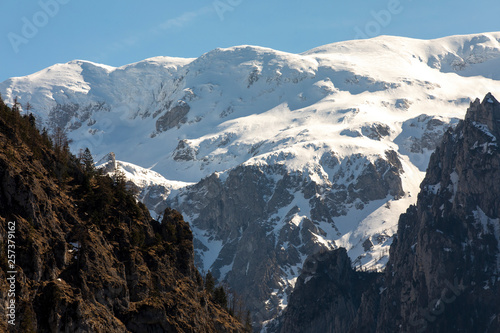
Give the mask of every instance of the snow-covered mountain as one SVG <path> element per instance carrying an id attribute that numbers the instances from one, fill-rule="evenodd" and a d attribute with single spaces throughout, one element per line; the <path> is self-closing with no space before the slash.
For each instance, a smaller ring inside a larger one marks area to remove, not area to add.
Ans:
<path id="1" fill-rule="evenodd" d="M 292 54 L 254 46 L 243 46 L 213 50 L 196 59 L 158 57 L 118 68 L 82 61 L 59 64 L 25 77 L 10 79 L 0 84 L 0 93 L 10 104 L 16 96 L 23 107 L 30 103 L 41 127 L 67 129 L 74 151 L 88 146 L 98 160 L 112 151 L 121 162 L 117 162 L 142 189 L 142 197 L 152 211 L 169 205 L 181 211 L 194 230 L 198 266 L 203 270 L 211 270 L 218 279 L 224 279 L 246 299 L 258 323 L 268 320 L 284 307 L 306 256 L 322 248 L 345 247 L 356 265 L 379 270 L 387 261 L 387 251 L 396 230 L 398 216 L 414 202 L 430 156 L 444 131 L 463 117 L 470 102 L 490 91 L 500 91 L 500 33 L 448 37 L 429 41 L 387 36 L 325 45 L 301 54 Z M 148 173 L 136 166 L 157 171 Z"/>

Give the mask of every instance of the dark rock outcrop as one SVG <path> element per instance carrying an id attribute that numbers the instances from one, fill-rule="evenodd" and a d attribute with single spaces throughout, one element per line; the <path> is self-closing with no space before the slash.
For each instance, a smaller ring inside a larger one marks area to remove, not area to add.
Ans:
<path id="1" fill-rule="evenodd" d="M 177 105 L 172 108 L 159 118 L 156 122 L 156 128 L 157 132 L 163 132 L 180 125 L 186 123 L 187 119 L 186 116 L 190 109 L 190 105 L 183 101 L 180 101 L 178 105 Z"/>
<path id="2" fill-rule="evenodd" d="M 323 251 L 311 256 L 305 261 L 302 272 L 297 281 L 295 289 L 291 296 L 289 305 L 286 310 L 285 314 L 281 319 L 279 332 L 285 333 L 328 332 L 347 332 L 355 318 L 362 301 L 362 296 L 367 288 L 371 288 L 380 274 L 375 273 L 357 272 L 352 269 L 350 260 L 344 247 L 330 252 Z"/>
<path id="3" fill-rule="evenodd" d="M 390 135 L 391 131 L 389 127 L 387 125 L 379 123 L 375 123 L 370 125 L 366 125 L 361 128 L 362 134 L 370 138 L 370 139 L 379 141 L 382 138 Z"/>
<path id="4" fill-rule="evenodd" d="M 197 154 L 196 150 L 191 147 L 185 138 L 184 140 L 180 140 L 177 147 L 176 148 L 173 153 L 173 159 L 177 161 L 190 161 L 195 160 Z"/>

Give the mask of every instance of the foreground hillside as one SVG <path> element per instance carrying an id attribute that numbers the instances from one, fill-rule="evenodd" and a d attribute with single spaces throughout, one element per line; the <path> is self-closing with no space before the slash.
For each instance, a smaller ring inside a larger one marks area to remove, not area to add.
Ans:
<path id="1" fill-rule="evenodd" d="M 80 60 L 53 66 L 28 76 L 0 82 L 0 92 L 12 104 L 16 96 L 25 112 L 29 101 L 41 128 L 63 128 L 73 141 L 71 149 L 90 147 L 96 161 L 111 152 L 115 153 L 118 168 L 136 183 L 140 197 L 152 213 L 160 215 L 166 206 L 176 208 L 191 224 L 194 236 L 195 264 L 203 271 L 211 270 L 216 278 L 225 281 L 248 301 L 256 323 L 262 323 L 278 314 L 286 305 L 306 257 L 322 249 L 345 247 L 354 265 L 376 270 L 384 269 L 400 215 L 415 201 L 431 154 L 448 128 L 456 126 L 471 101 L 489 91 L 500 91 L 500 32 L 426 40 L 382 36 L 374 39 L 343 42 L 322 46 L 301 54 L 292 54 L 255 46 L 239 46 L 211 51 L 195 59 L 157 57 L 117 68 Z"/>
<path id="2" fill-rule="evenodd" d="M 489 93 L 482 102 L 478 100 L 471 104 L 463 121 L 445 134 L 443 141 L 432 155 L 426 176 L 421 185 L 417 203 L 411 206 L 399 219 L 397 237 L 391 246 L 390 258 L 384 273 L 354 272 L 344 249 L 319 253 L 307 259 L 288 306 L 275 331 L 286 333 L 302 332 L 500 332 L 500 200 L 500 150 L 498 144 L 500 136 L 500 103 Z"/>
<path id="3" fill-rule="evenodd" d="M 177 211 L 166 210 L 161 223 L 152 220 L 146 207 L 139 203 L 126 191 L 124 180 L 100 175 L 92 168 L 92 164 L 84 164 L 69 153 L 63 137 L 54 140 L 54 145 L 46 134 L 41 135 L 34 126 L 34 118 L 21 116 L 0 102 L 0 313 L 11 314 L 9 327 L 3 317 L 0 323 L 0 332 L 24 332 L 243 332 L 242 326 L 221 307 L 213 303 L 212 298 L 204 289 L 201 276 L 194 266 L 193 237 L 188 225 Z M 14 304 L 15 310 L 6 309 Z"/>

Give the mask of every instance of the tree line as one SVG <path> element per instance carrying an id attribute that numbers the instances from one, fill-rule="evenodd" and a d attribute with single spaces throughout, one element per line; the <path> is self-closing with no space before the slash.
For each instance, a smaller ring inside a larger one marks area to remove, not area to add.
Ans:
<path id="1" fill-rule="evenodd" d="M 241 322 L 244 326 L 246 332 L 252 332 L 251 314 L 249 310 L 247 310 L 242 297 L 232 290 L 225 284 L 220 284 L 216 287 L 215 279 L 209 269 L 204 278 L 204 287 L 206 292 L 213 302 L 225 309 L 230 314 Z"/>

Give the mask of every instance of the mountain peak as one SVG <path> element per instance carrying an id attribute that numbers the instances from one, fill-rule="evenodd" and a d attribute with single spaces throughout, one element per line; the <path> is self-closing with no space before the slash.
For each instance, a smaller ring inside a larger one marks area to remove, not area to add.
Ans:
<path id="1" fill-rule="evenodd" d="M 485 97 L 481 103 L 479 99 L 477 99 L 473 102 L 468 110 L 464 120 L 469 120 L 476 123 L 486 125 L 490 131 L 494 134 L 500 134 L 500 102 L 494 97 L 492 93 L 488 93 Z"/>

